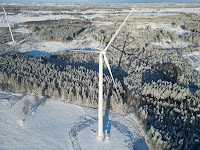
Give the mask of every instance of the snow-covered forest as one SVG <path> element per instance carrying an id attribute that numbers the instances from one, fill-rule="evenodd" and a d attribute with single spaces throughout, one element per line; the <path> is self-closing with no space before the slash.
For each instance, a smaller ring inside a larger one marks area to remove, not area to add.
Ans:
<path id="1" fill-rule="evenodd" d="M 179 150 L 183 149 L 192 150 L 200 149 L 200 75 L 199 73 L 184 55 L 190 52 L 200 52 L 200 29 L 199 25 L 200 21 L 199 15 L 194 13 L 184 13 L 182 12 L 177 15 L 161 16 L 152 16 L 132 15 L 127 22 L 108 50 L 107 54 L 110 62 L 116 85 L 116 87 L 114 87 L 106 66 L 104 66 L 104 109 L 109 108 L 114 112 L 122 114 L 126 114 L 135 113 L 146 134 L 146 138 L 151 149 L 165 149 L 169 150 L 174 149 Z M 0 37 L 0 88 L 3 90 L 9 90 L 14 92 L 27 93 L 64 99 L 65 101 L 80 105 L 90 106 L 96 108 L 98 105 L 98 58 L 96 54 L 89 54 L 73 52 L 59 52 L 52 54 L 49 59 L 44 56 L 37 58 L 28 56 L 20 52 L 17 46 L 11 46 L 7 45 L 9 34 L 8 29 L 2 28 L 1 33 L 7 33 Z M 48 21 L 43 21 L 25 22 L 26 29 L 30 30 L 32 34 L 41 40 L 54 41 L 60 41 L 68 44 L 72 41 L 77 40 L 84 40 L 89 38 L 101 44 L 101 47 L 105 47 L 123 20 L 125 16 L 110 15 L 102 17 L 97 17 L 91 20 L 87 19 L 78 20 L 74 19 L 67 19 Z M 13 33 L 19 40 L 28 34 Z M 15 24 L 15 28 L 20 27 Z"/>

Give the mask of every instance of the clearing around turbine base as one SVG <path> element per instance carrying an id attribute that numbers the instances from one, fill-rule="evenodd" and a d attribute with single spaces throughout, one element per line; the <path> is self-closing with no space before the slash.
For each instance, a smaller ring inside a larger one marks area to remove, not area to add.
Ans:
<path id="1" fill-rule="evenodd" d="M 95 149 L 102 149 L 107 150 L 111 149 L 130 150 L 134 149 L 143 150 L 148 150 L 142 134 L 139 128 L 134 120 L 127 116 L 125 117 L 111 112 L 108 119 L 105 115 L 104 119 L 110 122 L 109 131 L 111 133 L 110 140 L 106 140 L 102 143 L 96 139 L 97 133 L 97 110 L 89 107 L 82 107 L 64 102 L 60 100 L 46 98 L 23 94 L 19 94 L 0 91 L 0 128 L 4 130 L 0 130 L 0 149 L 6 149 L 13 150 L 26 148 L 30 150 L 41 149 L 66 150 Z M 43 103 L 38 103 L 42 99 Z M 7 107 L 10 102 L 11 107 Z"/>

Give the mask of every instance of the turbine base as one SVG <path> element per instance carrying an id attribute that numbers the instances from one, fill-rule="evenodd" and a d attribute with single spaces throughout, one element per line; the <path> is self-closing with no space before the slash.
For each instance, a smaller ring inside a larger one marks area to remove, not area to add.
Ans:
<path id="1" fill-rule="evenodd" d="M 97 136 L 97 140 L 101 142 L 105 141 L 104 140 L 104 136 Z"/>
<path id="2" fill-rule="evenodd" d="M 11 42 L 6 43 L 9 45 L 16 45 L 16 42 L 11 41 Z"/>

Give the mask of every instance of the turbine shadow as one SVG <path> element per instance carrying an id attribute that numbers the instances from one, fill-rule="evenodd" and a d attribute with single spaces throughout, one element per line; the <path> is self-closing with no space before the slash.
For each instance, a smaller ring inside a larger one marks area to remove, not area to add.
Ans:
<path id="1" fill-rule="evenodd" d="M 120 67 L 122 59 L 123 54 L 125 53 L 125 49 L 127 42 L 127 40 L 129 36 L 129 34 L 127 34 L 126 37 L 123 47 L 123 49 L 120 56 L 119 60 L 118 67 Z"/>
<path id="2" fill-rule="evenodd" d="M 110 137 L 111 128 L 111 124 L 109 120 L 110 106 L 110 101 L 112 93 L 113 86 L 113 82 L 111 86 L 110 86 L 107 100 L 106 104 L 106 108 L 105 113 L 103 119 L 103 131 L 108 138 Z M 106 134 L 107 132 L 107 136 Z"/>

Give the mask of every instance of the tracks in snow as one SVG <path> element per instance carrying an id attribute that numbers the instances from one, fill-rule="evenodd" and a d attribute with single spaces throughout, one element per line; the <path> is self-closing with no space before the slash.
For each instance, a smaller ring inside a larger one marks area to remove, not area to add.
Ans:
<path id="1" fill-rule="evenodd" d="M 13 107 L 11 106 L 14 106 L 18 101 L 24 97 L 24 95 L 22 94 L 17 94 L 6 92 L 1 92 L 0 90 L 0 112 L 6 111 L 7 110 L 11 108 Z"/>
<path id="2" fill-rule="evenodd" d="M 86 128 L 91 126 L 91 125 L 96 123 L 96 119 L 88 116 L 84 116 L 80 118 L 79 122 L 72 127 L 70 132 L 69 134 L 69 138 L 71 142 L 72 149 L 75 150 L 81 150 L 81 146 L 79 144 L 78 140 L 78 136 L 79 132 L 80 132 Z"/>
<path id="3" fill-rule="evenodd" d="M 88 115 L 83 115 L 79 120 L 71 129 L 69 133 L 69 138 L 71 146 L 73 150 L 80 150 L 82 149 L 80 143 L 79 145 L 79 141 L 78 136 L 80 132 L 87 128 L 89 128 L 93 125 L 97 126 L 98 124 L 98 119 L 95 117 Z M 115 128 L 119 133 L 125 135 L 123 136 L 127 137 L 127 140 L 123 141 L 125 146 L 127 147 L 125 148 L 130 150 L 137 149 L 138 149 L 136 145 L 135 146 L 135 142 L 142 139 L 141 134 L 140 135 L 138 131 L 136 126 L 132 127 L 135 129 L 131 130 L 125 125 L 124 125 L 118 121 L 114 120 L 109 120 L 109 122 L 113 128 Z M 147 147 L 145 148 L 144 145 L 142 149 L 148 149 L 147 148 Z M 140 141 L 140 142 L 144 142 L 145 143 L 144 141 Z"/>
<path id="4" fill-rule="evenodd" d="M 29 96 L 27 96 L 24 102 L 24 107 L 23 105 L 22 111 L 19 116 L 19 122 L 22 126 L 24 122 L 31 116 L 36 112 L 40 105 L 44 105 L 45 103 L 48 98 L 46 97 L 42 97 L 34 96 L 34 99 L 30 98 L 29 100 Z"/>

